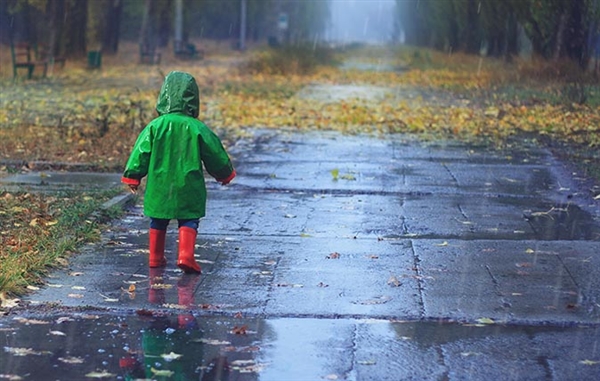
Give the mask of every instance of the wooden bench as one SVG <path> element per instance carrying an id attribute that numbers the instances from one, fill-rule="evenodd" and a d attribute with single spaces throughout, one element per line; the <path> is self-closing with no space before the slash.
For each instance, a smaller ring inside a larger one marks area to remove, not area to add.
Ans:
<path id="1" fill-rule="evenodd" d="M 64 68 L 66 61 L 66 57 L 55 56 L 49 53 L 47 48 L 43 45 L 37 45 L 34 47 L 36 60 L 41 62 L 46 61 L 51 68 L 56 64 L 60 64 L 61 68 Z"/>
<path id="2" fill-rule="evenodd" d="M 28 79 L 32 78 L 34 70 L 36 66 L 43 68 L 43 77 L 46 77 L 48 66 L 48 60 L 36 60 L 32 47 L 26 43 L 16 43 L 18 44 L 11 43 L 11 50 L 14 78 L 16 78 L 18 69 L 27 69 L 27 75 Z"/>
<path id="3" fill-rule="evenodd" d="M 152 45 L 144 44 L 140 44 L 140 63 L 145 64 L 160 64 L 161 57 L 161 53 L 156 52 L 156 47 Z"/>
<path id="4" fill-rule="evenodd" d="M 204 59 L 204 50 L 198 50 L 195 45 L 190 43 L 178 40 L 174 40 L 174 50 L 175 56 L 181 58 L 200 59 Z"/>

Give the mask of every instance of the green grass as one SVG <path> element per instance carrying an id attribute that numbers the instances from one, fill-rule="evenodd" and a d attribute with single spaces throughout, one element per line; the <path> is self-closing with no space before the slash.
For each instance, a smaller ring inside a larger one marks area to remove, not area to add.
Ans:
<path id="1" fill-rule="evenodd" d="M 33 194 L 22 192 L 13 194 L 5 192 L 0 193 L 0 242 L 2 249 L 0 256 L 0 293 L 12 295 L 23 295 L 29 286 L 39 285 L 50 269 L 63 266 L 68 263 L 68 257 L 82 245 L 99 239 L 102 226 L 107 220 L 118 216 L 119 212 L 115 209 L 99 212 L 103 203 L 123 190 L 114 188 L 113 190 L 94 192 L 64 192 L 53 194 Z"/>

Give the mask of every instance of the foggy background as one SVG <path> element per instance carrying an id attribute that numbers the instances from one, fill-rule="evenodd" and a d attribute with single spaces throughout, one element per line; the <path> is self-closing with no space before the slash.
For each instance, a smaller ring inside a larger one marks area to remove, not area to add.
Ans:
<path id="1" fill-rule="evenodd" d="M 394 0 L 332 0 L 330 4 L 331 14 L 331 24 L 327 34 L 328 40 L 335 42 L 347 43 L 356 42 L 362 42 L 378 44 L 386 43 L 391 41 L 394 33 L 394 17 L 396 14 L 396 5 Z"/>

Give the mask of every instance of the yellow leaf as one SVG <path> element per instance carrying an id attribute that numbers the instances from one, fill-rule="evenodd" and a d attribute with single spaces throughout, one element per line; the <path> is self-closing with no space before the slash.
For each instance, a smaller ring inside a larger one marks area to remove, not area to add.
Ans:
<path id="1" fill-rule="evenodd" d="M 58 220 L 54 220 L 46 222 L 46 226 L 52 226 L 57 224 L 58 222 Z"/>
<path id="2" fill-rule="evenodd" d="M 91 372 L 86 374 L 85 377 L 92 378 L 111 378 L 117 375 L 110 373 L 106 371 L 101 371 L 103 372 Z"/>
<path id="3" fill-rule="evenodd" d="M 585 365 L 591 366 L 595 365 L 600 364 L 600 361 L 595 361 L 586 359 L 586 360 L 579 361 L 580 364 Z"/>
<path id="4" fill-rule="evenodd" d="M 449 245 L 447 241 L 444 241 L 444 242 L 440 244 L 436 244 L 436 246 L 438 246 L 442 247 L 447 246 Z"/>
<path id="5" fill-rule="evenodd" d="M 172 352 L 171 352 L 167 354 L 161 354 L 161 357 L 167 361 L 168 362 L 181 358 L 183 355 Z"/>
<path id="6" fill-rule="evenodd" d="M 136 291 L 136 287 L 135 284 L 131 284 L 128 289 L 128 292 L 131 293 L 135 292 Z"/>
<path id="7" fill-rule="evenodd" d="M 481 324 L 495 324 L 495 321 L 493 319 L 487 318 L 480 318 L 476 320 L 476 321 Z"/>

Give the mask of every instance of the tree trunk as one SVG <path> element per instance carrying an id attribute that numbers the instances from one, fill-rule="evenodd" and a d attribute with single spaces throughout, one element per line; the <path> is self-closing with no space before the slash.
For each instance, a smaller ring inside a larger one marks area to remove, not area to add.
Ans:
<path id="1" fill-rule="evenodd" d="M 109 4 L 107 12 L 107 20 L 105 34 L 104 32 L 103 50 L 112 53 L 116 53 L 118 50 L 120 31 L 120 27 L 123 4 L 123 0 L 111 0 L 111 4 Z"/>
<path id="2" fill-rule="evenodd" d="M 83 55 L 86 51 L 86 38 L 85 40 L 87 21 L 87 0 L 80 0 L 73 2 L 70 1 L 65 3 L 64 26 L 64 33 L 59 43 L 59 49 L 67 55 Z"/>
<path id="3" fill-rule="evenodd" d="M 141 28 L 140 33 L 139 44 L 149 48 L 154 46 L 154 10 L 155 0 L 145 0 L 144 9 Z"/>
<path id="4" fill-rule="evenodd" d="M 87 12 L 86 44 L 87 51 L 102 51 L 104 36 L 106 29 L 106 20 L 108 4 L 106 0 L 91 0 L 93 1 L 88 1 Z"/>
<path id="5" fill-rule="evenodd" d="M 562 47 L 564 42 L 565 32 L 567 20 L 567 15 L 564 11 L 560 16 L 558 28 L 556 37 L 556 41 L 554 50 L 553 59 L 555 62 L 558 61 L 561 56 L 562 52 Z"/>

